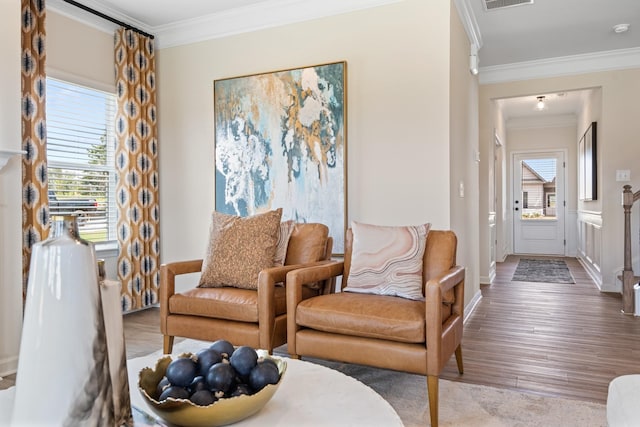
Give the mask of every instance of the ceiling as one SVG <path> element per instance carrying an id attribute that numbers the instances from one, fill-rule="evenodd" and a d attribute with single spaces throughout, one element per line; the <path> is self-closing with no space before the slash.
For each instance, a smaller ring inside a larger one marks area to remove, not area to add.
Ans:
<path id="1" fill-rule="evenodd" d="M 572 68 L 568 58 L 595 58 L 603 64 L 598 69 L 611 66 L 615 60 L 608 56 L 610 52 L 633 56 L 634 65 L 640 60 L 640 0 L 534 0 L 533 4 L 513 6 L 486 11 L 483 5 L 484 0 L 454 0 L 461 12 L 465 26 L 473 42 L 479 46 L 480 80 L 494 70 L 512 67 L 525 63 L 530 68 L 540 65 L 548 67 L 550 62 L 564 63 L 565 67 Z M 82 4 L 156 35 L 158 48 L 166 47 L 296 22 L 404 1 L 402 0 L 136 0 L 78 0 Z M 536 94 L 520 99 L 505 100 L 503 105 L 509 112 L 508 117 L 519 117 L 529 115 L 576 114 L 582 103 L 583 93 L 579 92 L 558 96 L 554 94 Z M 48 0 L 47 6 L 61 13 L 102 27 L 112 25 L 60 0 Z M 549 108 L 542 112 L 533 111 L 536 95 L 546 95 Z M 631 24 L 628 31 L 618 34 L 612 28 L 618 24 Z M 525 74 L 520 68 L 517 72 L 524 78 Z"/>

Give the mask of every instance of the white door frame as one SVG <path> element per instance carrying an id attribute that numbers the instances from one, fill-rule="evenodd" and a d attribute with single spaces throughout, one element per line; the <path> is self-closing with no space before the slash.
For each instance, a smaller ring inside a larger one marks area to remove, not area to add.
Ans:
<path id="1" fill-rule="evenodd" d="M 514 166 L 516 157 L 529 155 L 536 156 L 548 153 L 556 155 L 561 152 L 564 165 L 558 165 L 556 176 L 562 174 L 563 186 L 563 200 L 557 200 L 556 206 L 558 210 L 562 209 L 563 233 L 563 238 L 565 243 L 561 254 L 553 254 L 566 256 L 567 250 L 566 238 L 567 220 L 566 208 L 567 186 L 568 181 L 567 172 L 568 168 L 566 166 L 568 155 L 568 149 L 558 149 L 550 148 L 548 149 L 518 150 L 510 152 L 510 175 L 508 196 L 510 209 L 511 213 L 510 217 L 511 227 L 511 253 L 516 253 L 516 247 L 515 243 L 516 235 L 515 228 L 517 225 L 514 219 L 515 201 L 515 179 L 516 173 Z"/>

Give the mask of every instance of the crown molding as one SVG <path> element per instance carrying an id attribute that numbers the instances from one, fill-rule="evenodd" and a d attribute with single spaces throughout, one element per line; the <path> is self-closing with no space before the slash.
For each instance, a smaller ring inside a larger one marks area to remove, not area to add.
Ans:
<path id="1" fill-rule="evenodd" d="M 46 5 L 47 8 L 59 14 L 82 23 L 98 30 L 112 35 L 119 26 L 115 24 L 65 2 L 61 0 L 47 0 Z M 84 5 L 107 15 L 120 21 L 125 22 L 150 34 L 154 34 L 154 29 L 140 21 L 133 18 L 107 6 L 101 2 L 93 0 L 81 0 Z"/>
<path id="2" fill-rule="evenodd" d="M 259 3 L 244 7 L 231 9 L 225 12 L 214 14 L 154 28 L 158 40 L 157 47 L 162 48 L 172 47 L 207 40 L 300 22 L 401 2 L 402 0 L 326 0 L 314 2 L 303 0 L 278 0 Z"/>
<path id="3" fill-rule="evenodd" d="M 555 77 L 562 76 L 640 67 L 640 48 L 631 48 L 577 55 L 500 65 L 483 67 L 479 68 L 479 84 L 487 84 Z"/>
<path id="4" fill-rule="evenodd" d="M 218 38 L 269 28 L 326 17 L 400 2 L 405 0 L 326 0 L 309 2 L 308 0 L 275 0 L 232 9 L 222 12 L 160 26 L 150 26 L 105 6 L 102 2 L 94 0 L 83 0 L 83 4 L 121 21 L 125 22 L 155 36 L 157 49 L 178 46 Z M 58 13 L 81 22 L 104 32 L 113 33 L 118 26 L 60 0 L 48 0 L 47 7 Z"/>
<path id="5" fill-rule="evenodd" d="M 483 44 L 482 36 L 474 13 L 469 0 L 454 0 L 455 5 L 470 42 L 479 51 Z"/>

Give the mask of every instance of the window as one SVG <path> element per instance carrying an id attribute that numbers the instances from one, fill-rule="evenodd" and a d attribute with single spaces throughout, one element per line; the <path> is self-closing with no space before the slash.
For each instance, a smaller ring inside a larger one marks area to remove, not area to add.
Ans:
<path id="1" fill-rule="evenodd" d="M 109 93 L 47 77 L 47 97 L 46 101 L 48 178 L 50 211 L 51 215 L 76 214 L 79 218 L 79 229 L 81 237 L 92 242 L 103 242 L 115 240 L 116 219 L 115 186 L 116 179 L 114 159 L 115 141 L 113 126 L 116 106 L 115 94 Z"/>
<path id="2" fill-rule="evenodd" d="M 556 193 L 548 193 L 547 196 L 547 208 L 555 208 L 556 206 Z"/>
<path id="3" fill-rule="evenodd" d="M 525 190 L 522 194 L 522 205 L 523 209 L 527 209 L 528 207 L 528 192 L 526 191 Z"/>

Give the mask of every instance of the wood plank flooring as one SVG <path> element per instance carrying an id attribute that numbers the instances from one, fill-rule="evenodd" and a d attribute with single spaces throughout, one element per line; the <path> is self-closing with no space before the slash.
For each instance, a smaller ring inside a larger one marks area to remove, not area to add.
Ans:
<path id="1" fill-rule="evenodd" d="M 520 257 L 510 255 L 505 262 L 498 264 L 496 278 L 493 284 L 482 287 L 482 298 L 466 323 L 463 340 L 464 375 L 458 375 L 453 357 L 441 376 L 445 379 L 606 403 L 608 383 L 618 375 L 640 373 L 640 318 L 621 314 L 622 301 L 619 295 L 601 293 L 575 258 L 565 258 L 576 284 L 558 284 L 527 282 L 510 282 Z M 144 355 L 162 348 L 162 339 L 159 329 L 159 309 L 153 308 L 124 316 L 126 346 L 128 358 Z M 16 376 L 9 376 L 0 382 L 0 389 L 12 386 Z M 176 336 L 176 343 L 182 340 Z"/>
<path id="2" fill-rule="evenodd" d="M 464 375 L 459 375 L 453 360 L 449 362 L 441 378 L 534 392 L 605 403 L 609 382 L 618 375 L 640 373 L 640 318 L 621 314 L 622 302 L 618 294 L 601 293 L 577 260 L 573 258 L 565 258 L 576 284 L 559 284 L 510 281 L 519 261 L 519 256 L 509 256 L 506 261 L 497 265 L 497 276 L 493 284 L 481 287 L 482 299 L 465 324 L 463 342 Z"/>

